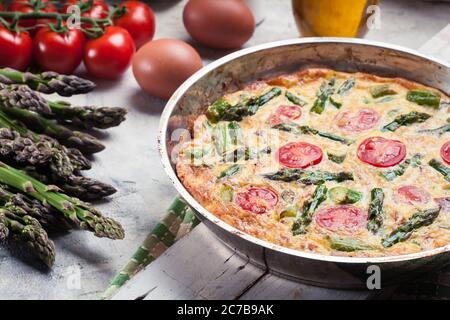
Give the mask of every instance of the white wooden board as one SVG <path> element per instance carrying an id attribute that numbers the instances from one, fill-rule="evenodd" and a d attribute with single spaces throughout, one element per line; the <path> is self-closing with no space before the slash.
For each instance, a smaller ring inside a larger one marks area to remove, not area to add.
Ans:
<path id="1" fill-rule="evenodd" d="M 113 299 L 233 299 L 239 296 L 247 287 L 251 286 L 266 272 L 242 258 L 215 238 L 205 225 L 201 224 L 144 270 L 127 283 Z"/>

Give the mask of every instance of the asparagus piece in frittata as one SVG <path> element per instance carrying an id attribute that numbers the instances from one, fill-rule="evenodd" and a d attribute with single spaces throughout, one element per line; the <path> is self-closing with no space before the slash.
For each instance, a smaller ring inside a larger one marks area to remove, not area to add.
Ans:
<path id="1" fill-rule="evenodd" d="M 303 206 L 302 210 L 296 220 L 292 226 L 292 231 L 294 235 L 298 235 L 306 233 L 306 229 L 309 225 L 311 223 L 313 214 L 322 202 L 326 200 L 327 196 L 327 190 L 326 185 L 322 184 L 317 186 L 310 200 L 306 201 Z"/>

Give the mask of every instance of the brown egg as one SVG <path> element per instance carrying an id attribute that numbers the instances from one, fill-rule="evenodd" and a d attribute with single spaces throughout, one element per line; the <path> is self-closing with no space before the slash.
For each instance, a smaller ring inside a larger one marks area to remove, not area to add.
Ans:
<path id="1" fill-rule="evenodd" d="M 239 48 L 250 39 L 254 32 L 255 28 L 255 21 L 251 11 L 245 3 L 241 0 L 190 0 L 186 5 L 184 9 L 183 16 L 184 25 L 191 36 L 196 40 L 202 44 L 209 47 L 226 49 Z"/>
<path id="2" fill-rule="evenodd" d="M 188 44 L 180 40 L 172 39 L 160 39 L 149 42 L 140 48 L 134 56 L 132 65 L 133 73 L 138 83 L 145 91 L 154 96 L 164 99 L 169 99 L 176 89 L 189 77 L 203 66 L 202 59 L 195 49 Z"/>

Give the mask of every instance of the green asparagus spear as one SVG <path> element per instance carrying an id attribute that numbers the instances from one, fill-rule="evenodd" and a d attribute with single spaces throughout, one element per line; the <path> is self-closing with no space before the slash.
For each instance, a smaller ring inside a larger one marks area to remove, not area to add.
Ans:
<path id="1" fill-rule="evenodd" d="M 87 129 L 96 128 L 105 129 L 117 126 L 124 121 L 127 111 L 125 108 L 115 107 L 105 107 L 83 106 L 72 106 L 71 103 L 58 101 L 59 102 L 48 102 L 52 112 L 52 116 L 62 122 L 68 123 L 75 126 Z"/>
<path id="2" fill-rule="evenodd" d="M 383 85 L 378 85 L 370 87 L 369 90 L 369 91 L 374 99 L 390 95 L 394 95 L 398 93 L 397 92 L 389 87 L 389 85 L 385 84 L 381 84 Z"/>
<path id="3" fill-rule="evenodd" d="M 45 72 L 38 74 L 33 74 L 29 72 L 22 72 L 8 68 L 0 68 L 0 82 L 7 85 L 16 84 L 21 84 L 26 85 L 32 89 L 46 94 L 57 93 L 62 96 L 69 96 L 86 93 L 91 91 L 95 88 L 95 84 L 88 80 L 83 79 L 73 75 L 61 75 L 55 72 Z"/>
<path id="4" fill-rule="evenodd" d="M 382 104 L 390 102 L 396 99 L 392 96 L 387 96 L 385 97 L 384 97 L 380 99 L 379 99 L 374 103 L 378 104 Z"/>
<path id="5" fill-rule="evenodd" d="M 236 147 L 242 144 L 243 142 L 243 136 L 239 123 L 238 123 L 235 121 L 231 121 L 228 125 L 228 133 L 231 145 L 234 147 Z"/>
<path id="6" fill-rule="evenodd" d="M 430 166 L 441 174 L 442 174 L 445 180 L 449 182 L 450 182 L 450 168 L 439 161 L 435 159 L 431 159 L 428 163 Z"/>
<path id="7" fill-rule="evenodd" d="M 294 223 L 293 222 L 292 229 L 293 235 L 298 235 L 306 233 L 306 229 L 309 225 L 311 223 L 313 214 L 322 202 L 326 200 L 327 194 L 327 190 L 326 185 L 322 184 L 317 186 L 312 196 L 312 198 L 304 203 L 302 210 L 300 214 Z"/>
<path id="8" fill-rule="evenodd" d="M 412 234 L 415 230 L 421 227 L 431 225 L 438 216 L 440 211 L 440 207 L 436 208 L 423 211 L 419 211 L 413 214 L 406 222 L 402 224 L 396 229 L 386 238 L 382 240 L 382 245 L 385 247 L 389 247 L 399 242 L 407 240 Z"/>
<path id="9" fill-rule="evenodd" d="M 288 91 L 285 92 L 285 97 L 291 102 L 296 105 L 300 106 L 304 106 L 308 103 L 302 99 L 294 94 Z"/>
<path id="10" fill-rule="evenodd" d="M 70 221 L 67 220 L 50 206 L 42 204 L 36 200 L 19 193 L 13 193 L 10 189 L 5 186 L 0 186 L 0 207 L 21 216 L 29 215 L 39 221 L 43 228 L 48 231 L 64 231 L 72 228 Z"/>
<path id="11" fill-rule="evenodd" d="M 346 80 L 345 80 L 338 89 L 337 92 L 330 97 L 330 102 L 339 110 L 342 106 L 342 96 L 344 95 L 354 87 L 355 83 L 355 79 L 351 78 Z"/>
<path id="12" fill-rule="evenodd" d="M 49 239 L 47 234 L 37 220 L 29 216 L 20 216 L 2 208 L 0 208 L 0 215 L 3 215 L 11 237 L 16 241 L 23 243 L 28 249 L 49 267 L 53 265 L 55 257 L 55 247 L 53 242 Z"/>
<path id="13" fill-rule="evenodd" d="M 332 154 L 334 153 L 327 152 L 327 156 L 329 160 L 334 162 L 338 164 L 340 164 L 344 162 L 346 157 L 346 154 L 340 155 Z"/>
<path id="14" fill-rule="evenodd" d="M 51 114 L 51 110 L 47 102 L 41 95 L 25 86 L 7 86 L 0 83 L 0 100 L 3 105 L 8 108 L 12 107 L 16 107 L 26 109 L 46 115 Z"/>
<path id="15" fill-rule="evenodd" d="M 375 234 L 379 230 L 383 224 L 384 213 L 383 209 L 384 195 L 382 188 L 373 188 L 371 191 L 371 201 L 369 205 L 368 214 L 368 220 L 367 229 Z"/>
<path id="16" fill-rule="evenodd" d="M 0 243 L 1 243 L 6 240 L 9 234 L 9 230 L 7 226 L 7 222 L 4 213 L 0 212 Z"/>
<path id="17" fill-rule="evenodd" d="M 349 145 L 353 144 L 354 142 L 354 140 L 350 139 L 344 137 L 329 133 L 319 131 L 317 134 L 317 135 L 327 139 L 342 143 L 342 144 Z"/>
<path id="18" fill-rule="evenodd" d="M 447 124 L 440 127 L 432 129 L 426 129 L 418 131 L 420 133 L 426 133 L 437 134 L 442 135 L 443 133 L 450 132 L 450 124 Z"/>
<path id="19" fill-rule="evenodd" d="M 91 168 L 91 162 L 77 149 L 71 148 L 67 148 L 59 143 L 54 139 L 44 135 L 39 135 L 28 129 L 20 124 L 16 121 L 10 119 L 10 117 L 0 110 L 0 128 L 10 129 L 19 133 L 22 137 L 26 138 L 30 138 L 33 142 L 38 143 L 42 143 L 47 144 L 50 148 L 59 149 L 57 150 L 67 156 L 70 160 L 75 169 L 80 170 L 87 170 Z"/>
<path id="20" fill-rule="evenodd" d="M 254 98 L 250 98 L 247 102 L 247 106 L 252 110 L 252 114 L 256 113 L 257 109 L 267 103 L 274 98 L 278 96 L 282 93 L 281 89 L 277 87 L 273 88 L 267 92 L 259 96 Z"/>
<path id="21" fill-rule="evenodd" d="M 310 111 L 315 113 L 320 114 L 324 111 L 326 104 L 330 97 L 335 91 L 336 80 L 337 79 L 333 78 L 328 81 L 325 82 L 321 85 L 317 94 L 317 97 Z"/>
<path id="22" fill-rule="evenodd" d="M 0 182 L 18 190 L 40 201 L 41 203 L 50 205 L 61 213 L 75 225 L 83 229 L 91 231 L 98 237 L 107 237 L 113 239 L 122 239 L 124 235 L 123 229 L 120 224 L 112 219 L 104 217 L 95 209 L 75 198 L 72 198 L 62 193 L 55 191 L 55 187 L 48 186 L 29 176 L 18 170 L 0 162 Z"/>
<path id="23" fill-rule="evenodd" d="M 228 130 L 228 125 L 226 122 L 222 122 L 217 124 L 214 128 L 212 133 L 212 137 L 216 150 L 219 155 L 223 155 L 233 149 L 231 145 L 231 141 Z"/>
<path id="24" fill-rule="evenodd" d="M 221 179 L 223 178 L 232 176 L 236 174 L 241 170 L 241 166 L 236 164 L 230 166 L 226 169 L 221 172 L 217 178 L 217 179 Z"/>
<path id="25" fill-rule="evenodd" d="M 351 145 L 354 141 L 350 139 L 330 133 L 324 132 L 319 131 L 308 126 L 301 126 L 295 123 L 279 123 L 271 128 L 283 131 L 290 132 L 297 135 L 304 134 L 311 135 L 315 135 L 347 145 Z"/>
<path id="26" fill-rule="evenodd" d="M 438 94 L 428 90 L 412 90 L 407 93 L 406 98 L 408 101 L 413 102 L 419 105 L 433 107 L 431 108 L 438 109 L 440 105 L 440 103 L 441 98 Z"/>
<path id="27" fill-rule="evenodd" d="M 251 148 L 246 146 L 247 147 L 241 147 L 237 148 L 231 152 L 226 153 L 224 157 L 225 162 L 237 162 L 242 159 L 246 160 L 250 160 L 255 159 L 263 155 L 270 154 L 272 150 L 271 149 L 270 147 L 265 147 L 259 150 L 255 148 Z"/>
<path id="28" fill-rule="evenodd" d="M 80 199 L 84 201 L 94 201 L 102 199 L 111 195 L 118 191 L 112 186 L 103 182 L 90 178 L 81 176 L 72 175 L 65 180 L 57 184 L 67 194 Z"/>
<path id="29" fill-rule="evenodd" d="M 51 158 L 51 150 L 46 145 L 36 144 L 30 139 L 21 137 L 18 133 L 10 129 L 4 128 L 0 128 L 0 156 L 18 163 L 28 163 L 31 165 L 40 165 L 47 164 Z"/>
<path id="30" fill-rule="evenodd" d="M 16 108 L 2 108 L 6 113 L 25 124 L 29 128 L 37 133 L 45 134 L 58 140 L 62 144 L 68 147 L 73 147 L 78 149 L 84 153 L 90 154 L 102 151 L 105 147 L 98 139 L 86 133 L 78 131 L 73 131 L 66 127 L 58 124 L 51 120 L 45 118 L 39 114 L 22 109 Z"/>
<path id="31" fill-rule="evenodd" d="M 37 168 L 32 166 L 26 166 L 28 167 L 21 168 L 30 176 L 45 184 L 57 186 L 67 194 L 85 201 L 94 201 L 102 199 L 115 193 L 117 190 L 110 185 L 94 179 L 82 176 L 79 176 L 72 174 L 62 178 L 46 170 L 37 170 Z"/>
<path id="32" fill-rule="evenodd" d="M 415 123 L 420 123 L 424 122 L 432 116 L 428 114 L 420 112 L 413 111 L 396 117 L 393 121 L 383 127 L 384 130 L 395 131 L 402 126 L 408 126 Z"/>
<path id="33" fill-rule="evenodd" d="M 69 157 L 59 149 L 50 147 L 50 144 L 40 142 L 35 144 L 31 139 L 21 137 L 18 133 L 10 129 L 4 128 L 0 128 L 0 157 L 10 163 L 22 165 L 38 166 L 45 169 L 49 172 L 63 178 L 71 175 L 75 170 Z"/>
<path id="34" fill-rule="evenodd" d="M 126 109 L 122 108 L 100 107 L 84 106 L 86 107 L 73 106 L 68 102 L 59 101 L 53 102 L 45 99 L 38 93 L 25 86 L 7 86 L 0 84 L 0 100 L 4 107 L 9 108 L 15 107 L 39 113 L 47 117 L 58 119 L 59 121 L 87 129 L 94 128 L 104 129 L 118 125 L 125 120 Z"/>
<path id="35" fill-rule="evenodd" d="M 338 251 L 349 252 L 359 251 L 366 250 L 372 250 L 375 249 L 371 246 L 361 241 L 355 239 L 347 238 L 342 238 L 335 236 L 329 236 L 328 239 L 330 243 L 331 248 Z"/>
<path id="36" fill-rule="evenodd" d="M 262 95 L 243 99 L 236 104 L 237 105 L 232 105 L 222 98 L 218 100 L 209 107 L 206 113 L 207 119 L 213 123 L 216 123 L 222 120 L 227 121 L 241 121 L 245 117 L 254 115 L 259 109 L 262 106 L 268 102 L 272 99 L 278 96 L 283 92 L 279 87 L 275 87 L 270 90 Z"/>
<path id="37" fill-rule="evenodd" d="M 335 107 L 338 109 L 340 109 L 342 107 L 343 101 L 342 97 L 341 97 L 337 95 L 332 95 L 330 98 L 330 103 Z"/>
<path id="38" fill-rule="evenodd" d="M 232 108 L 232 105 L 227 101 L 223 98 L 220 98 L 214 102 L 207 110 L 206 115 L 208 119 L 211 123 L 216 123 L 220 121 L 226 112 Z"/>
<path id="39" fill-rule="evenodd" d="M 225 157 L 229 153 L 234 151 L 243 144 L 243 137 L 240 126 L 237 122 L 233 121 L 228 123 L 224 122 L 219 123 L 213 128 L 212 135 L 213 141 L 215 145 L 217 153 Z"/>
<path id="40" fill-rule="evenodd" d="M 342 186 L 338 186 L 329 190 L 329 194 L 330 198 L 334 203 L 339 204 L 352 204 L 357 202 L 361 199 L 362 195 L 362 193 Z"/>
<path id="41" fill-rule="evenodd" d="M 345 80 L 338 89 L 337 92 L 338 95 L 343 95 L 350 91 L 354 86 L 355 86 L 356 82 L 354 78 L 350 78 L 346 80 Z"/>
<path id="42" fill-rule="evenodd" d="M 289 182 L 296 181 L 303 184 L 308 185 L 316 185 L 321 184 L 326 181 L 333 181 L 340 182 L 348 180 L 353 180 L 353 174 L 349 172 L 342 172 L 334 173 L 323 171 L 309 171 L 301 169 L 292 169 L 284 168 L 274 173 L 266 174 L 263 176 L 269 180 Z"/>
<path id="43" fill-rule="evenodd" d="M 210 148 L 194 147 L 195 148 L 185 149 L 183 152 L 185 157 L 189 158 L 190 159 L 192 164 L 195 165 L 200 165 L 205 163 L 201 160 L 210 153 Z"/>
<path id="44" fill-rule="evenodd" d="M 392 181 L 396 178 L 403 175 L 406 171 L 406 170 L 411 164 L 414 168 L 420 166 L 421 162 L 422 155 L 418 154 L 415 154 L 414 156 L 406 160 L 397 166 L 395 168 L 384 173 L 380 173 L 380 175 L 388 181 Z"/>

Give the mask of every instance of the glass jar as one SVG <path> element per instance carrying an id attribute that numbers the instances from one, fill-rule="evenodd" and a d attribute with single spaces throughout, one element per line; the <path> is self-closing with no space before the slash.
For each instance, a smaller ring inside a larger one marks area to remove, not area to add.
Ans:
<path id="1" fill-rule="evenodd" d="M 378 5 L 379 0 L 292 0 L 292 6 L 297 27 L 302 36 L 318 36 L 341 37 L 362 37 L 367 31 L 367 19 L 373 12 L 367 8 L 372 5 Z"/>

